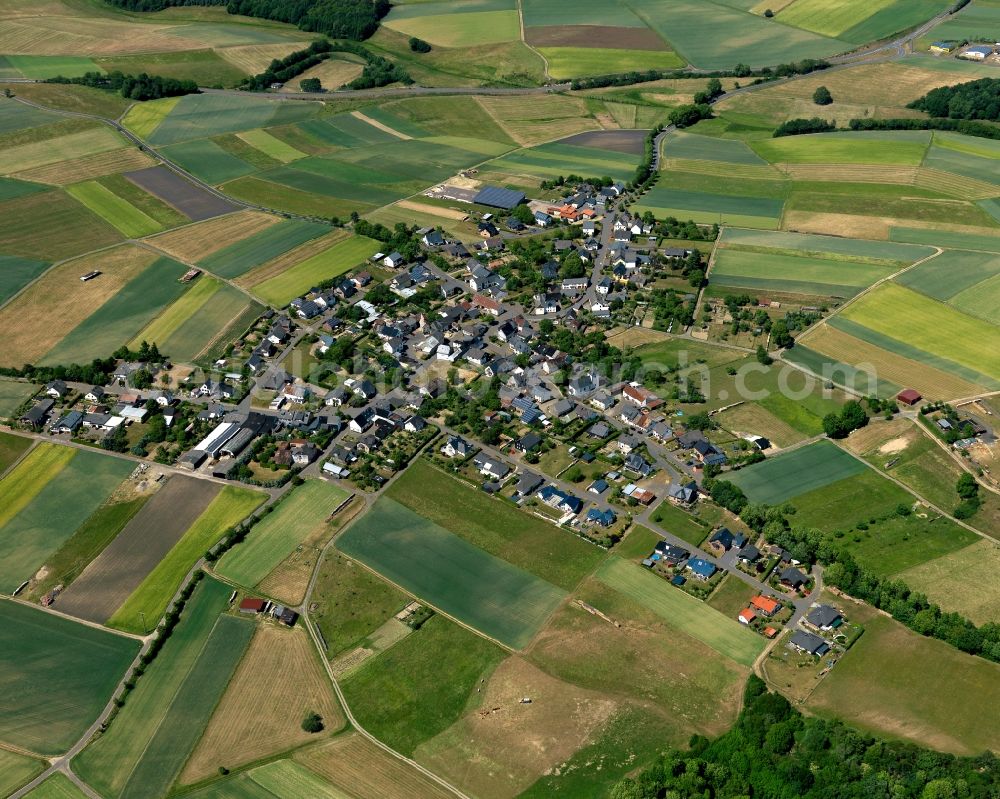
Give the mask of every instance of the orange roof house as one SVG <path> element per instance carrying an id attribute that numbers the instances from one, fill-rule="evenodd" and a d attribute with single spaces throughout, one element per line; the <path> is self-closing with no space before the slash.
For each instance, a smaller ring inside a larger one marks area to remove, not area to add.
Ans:
<path id="1" fill-rule="evenodd" d="M 781 603 L 776 599 L 762 595 L 758 595 L 751 600 L 750 605 L 755 609 L 759 611 L 764 615 L 770 617 L 781 608 Z"/>

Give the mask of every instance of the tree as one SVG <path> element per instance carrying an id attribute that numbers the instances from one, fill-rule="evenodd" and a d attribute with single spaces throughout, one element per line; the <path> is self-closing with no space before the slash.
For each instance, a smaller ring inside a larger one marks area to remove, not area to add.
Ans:
<path id="1" fill-rule="evenodd" d="M 965 500 L 971 499 L 977 496 L 979 491 L 979 485 L 973 476 L 967 472 L 963 472 L 957 481 L 956 488 L 959 497 Z"/>
<path id="2" fill-rule="evenodd" d="M 712 117 L 711 107 L 706 104 L 689 104 L 680 106 L 671 111 L 668 118 L 671 125 L 681 128 L 689 127 L 704 119 L 708 119 Z"/>
<path id="3" fill-rule="evenodd" d="M 824 431 L 827 436 L 833 439 L 838 439 L 846 437 L 849 432 L 846 428 L 839 414 L 831 412 L 824 417 L 822 421 Z"/>
<path id="4" fill-rule="evenodd" d="M 832 94 L 826 86 L 819 86 L 814 92 L 812 98 L 815 104 L 824 106 L 832 103 L 833 99 Z"/>
<path id="5" fill-rule="evenodd" d="M 314 93 L 323 91 L 321 80 L 315 77 L 313 78 L 308 78 L 301 80 L 299 84 L 300 88 L 303 92 L 310 92 Z"/>
<path id="6" fill-rule="evenodd" d="M 415 52 L 422 53 L 430 52 L 432 48 L 429 43 L 415 36 L 414 37 L 410 37 L 408 43 L 411 50 Z"/>
<path id="7" fill-rule="evenodd" d="M 314 734 L 323 730 L 324 728 L 322 717 L 318 714 L 314 712 L 309 712 L 304 718 L 301 724 L 301 728 L 306 732 Z"/>
<path id="8" fill-rule="evenodd" d="M 773 323 L 771 330 L 771 339 L 774 346 L 780 349 L 788 348 L 794 344 L 794 340 L 789 332 L 787 322 L 782 319 Z"/>
<path id="9" fill-rule="evenodd" d="M 756 350 L 756 358 L 758 362 L 763 365 L 768 366 L 772 364 L 773 360 L 765 348 L 761 343 Z"/>
<path id="10" fill-rule="evenodd" d="M 764 17 L 768 19 L 770 19 L 774 17 L 774 12 L 769 8 L 764 11 Z"/>

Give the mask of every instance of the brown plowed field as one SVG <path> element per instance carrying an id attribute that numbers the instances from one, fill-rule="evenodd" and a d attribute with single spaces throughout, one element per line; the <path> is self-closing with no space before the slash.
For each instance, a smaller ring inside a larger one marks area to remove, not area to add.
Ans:
<path id="1" fill-rule="evenodd" d="M 175 475 L 167 483 L 126 526 L 118 536 L 83 572 L 58 601 L 61 612 L 102 624 L 121 606 L 142 581 L 178 541 L 218 493 L 222 486 L 209 481 Z M 146 622 L 152 626 L 156 620 L 150 619 Z"/>

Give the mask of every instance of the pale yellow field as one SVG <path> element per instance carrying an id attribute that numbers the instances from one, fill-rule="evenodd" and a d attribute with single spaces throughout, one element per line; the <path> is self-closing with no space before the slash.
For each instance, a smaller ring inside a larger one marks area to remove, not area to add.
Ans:
<path id="1" fill-rule="evenodd" d="M 483 690 L 480 703 L 445 731 L 419 746 L 414 758 L 471 794 L 499 799 L 512 799 L 544 775 L 550 773 L 593 739 L 618 708 L 619 702 L 605 694 L 556 679 L 516 655 L 504 661 L 491 676 Z M 519 703 L 524 695 L 532 698 L 531 705 Z"/>
<path id="2" fill-rule="evenodd" d="M 510 137 L 523 146 L 530 146 L 554 140 L 585 131 L 600 129 L 600 125 L 587 112 L 583 99 L 556 95 L 510 97 L 484 96 L 475 98 L 484 109 Z"/>
<path id="3" fill-rule="evenodd" d="M 0 150 L 0 174 L 23 173 L 34 168 L 122 148 L 126 141 L 109 127 L 101 126 L 52 139 L 24 144 Z"/>
<path id="4" fill-rule="evenodd" d="M 411 200 L 401 200 L 394 204 L 398 207 L 455 221 L 462 221 L 468 218 L 468 214 L 455 209 L 440 206 L 436 206 Z"/>
<path id="5" fill-rule="evenodd" d="M 1000 616 L 1000 589 L 996 577 L 1000 570 L 1000 546 L 990 541 L 982 540 L 965 548 L 924 563 L 903 572 L 896 576 L 912 589 L 923 593 L 947 611 L 959 612 L 978 625 L 996 621 Z"/>
<path id="6" fill-rule="evenodd" d="M 350 232 L 343 230 L 335 230 L 330 233 L 312 240 L 245 274 L 235 281 L 239 285 L 245 287 L 254 286 L 282 273 L 286 270 L 329 248 L 338 242 L 350 237 Z"/>
<path id="7" fill-rule="evenodd" d="M 337 788 L 347 791 L 356 799 L 454 799 L 454 795 L 412 767 L 387 752 L 357 733 L 348 733 L 325 745 L 301 750 L 293 758 L 321 776 Z"/>
<path id="8" fill-rule="evenodd" d="M 156 254 L 137 246 L 123 245 L 115 248 L 67 262 L 50 270 L 7 305 L 0 309 L 0 326 L 6 331 L 4 345 L 0 350 L 0 366 L 20 366 L 25 363 L 36 362 L 66 335 L 156 259 Z M 79 280 L 80 275 L 95 269 L 102 271 L 101 277 L 84 283 Z"/>
<path id="9" fill-rule="evenodd" d="M 883 217 L 797 211 L 785 211 L 782 218 L 781 229 L 790 231 L 831 235 L 855 238 L 884 240 L 889 238 L 889 226 L 902 224 L 899 220 Z"/>
<path id="10" fill-rule="evenodd" d="M 737 177 L 750 180 L 759 179 L 775 180 L 780 179 L 781 175 L 775 167 L 768 165 L 737 164 L 717 161 L 690 159 L 664 159 L 661 163 L 661 171 L 677 171 L 726 177 Z"/>
<path id="11" fill-rule="evenodd" d="M 715 417 L 723 428 L 735 433 L 763 435 L 778 447 L 786 447 L 804 440 L 808 437 L 801 433 L 773 414 L 755 403 L 745 403 L 719 414 Z"/>
<path id="12" fill-rule="evenodd" d="M 826 324 L 820 324 L 801 337 L 801 343 L 840 361 L 854 365 L 866 363 L 874 367 L 878 376 L 901 386 L 913 387 L 929 399 L 945 399 L 974 395 L 981 392 L 981 388 L 960 378 L 932 367 L 894 354 L 849 335 Z"/>
<path id="13" fill-rule="evenodd" d="M 155 165 L 156 161 L 151 156 L 133 147 L 95 154 L 15 173 L 15 177 L 26 180 L 57 185 L 66 185 L 107 175 L 141 169 Z"/>
<path id="14" fill-rule="evenodd" d="M 185 263 L 194 263 L 223 248 L 263 230 L 278 222 L 278 217 L 255 211 L 242 211 L 180 228 L 147 239 L 150 244 Z"/>
<path id="15" fill-rule="evenodd" d="M 336 732 L 344 723 L 328 678 L 321 666 L 307 633 L 302 629 L 285 629 L 273 624 L 259 628 L 180 778 L 181 783 L 187 784 L 216 774 L 220 764 L 230 768 L 291 749 L 316 737 L 300 729 L 301 721 L 308 712 L 315 712 L 323 717 L 326 732 Z"/>
<path id="16" fill-rule="evenodd" d="M 312 78 L 319 78 L 325 89 L 334 90 L 358 77 L 364 68 L 362 64 L 336 58 L 329 58 L 311 68 L 293 80 L 290 84 L 297 88 L 301 80 Z"/>
<path id="17" fill-rule="evenodd" d="M 264 71 L 273 59 L 280 59 L 301 48 L 301 43 L 281 43 L 277 44 L 253 45 L 240 45 L 228 47 L 217 48 L 216 53 L 238 68 L 250 75 L 258 74 Z"/>

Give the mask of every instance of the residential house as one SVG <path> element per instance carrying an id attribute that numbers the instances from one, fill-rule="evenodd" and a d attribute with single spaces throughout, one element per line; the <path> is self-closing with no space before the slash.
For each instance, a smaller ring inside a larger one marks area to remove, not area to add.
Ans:
<path id="1" fill-rule="evenodd" d="M 826 631 L 832 631 L 839 627 L 843 622 L 843 616 L 837 608 L 829 605 L 817 605 L 806 614 L 804 621 L 807 625 L 819 630 Z"/>
<path id="2" fill-rule="evenodd" d="M 695 578 L 704 581 L 708 581 L 715 574 L 717 570 L 716 566 L 703 558 L 693 558 L 687 561 L 686 569 L 690 571 Z"/>
<path id="3" fill-rule="evenodd" d="M 822 638 L 812 633 L 801 631 L 796 631 L 791 637 L 789 642 L 792 647 L 804 653 L 817 657 L 821 657 L 831 650 L 829 644 Z"/>
<path id="4" fill-rule="evenodd" d="M 625 384 L 622 390 L 622 397 L 642 408 L 652 409 L 657 407 L 662 404 L 662 400 L 654 394 L 638 384 Z"/>
<path id="5" fill-rule="evenodd" d="M 616 520 L 616 516 L 613 510 L 609 509 L 600 510 L 596 508 L 592 508 L 588 510 L 586 518 L 587 522 L 598 524 L 606 528 L 612 526 Z"/>
<path id="6" fill-rule="evenodd" d="M 554 508 L 575 514 L 582 510 L 583 504 L 581 500 L 571 494 L 562 491 L 552 486 L 546 486 L 537 493 L 542 502 Z"/>
<path id="7" fill-rule="evenodd" d="M 480 453 L 473 460 L 474 465 L 478 468 L 481 474 L 499 480 L 505 479 L 511 473 L 511 468 L 507 465 L 487 455 Z"/>
<path id="8" fill-rule="evenodd" d="M 659 541 L 654 548 L 654 555 L 659 555 L 659 559 L 669 565 L 674 566 L 688 559 L 690 554 L 686 549 L 669 544 L 664 541 Z"/>
<path id="9" fill-rule="evenodd" d="M 755 610 L 755 611 L 768 618 L 773 617 L 782 607 L 782 603 L 777 599 L 763 595 L 757 595 L 751 599 L 750 604 Z"/>
<path id="10" fill-rule="evenodd" d="M 442 233 L 436 229 L 429 231 L 423 235 L 421 240 L 424 246 L 429 247 L 437 247 L 445 245 L 445 239 Z"/>
<path id="11" fill-rule="evenodd" d="M 472 451 L 472 446 L 465 440 L 458 436 L 449 436 L 445 444 L 442 446 L 441 451 L 444 455 L 450 458 L 466 458 Z"/>
<path id="12" fill-rule="evenodd" d="M 543 478 L 532 472 L 526 471 L 521 474 L 515 487 L 514 496 L 515 499 L 527 497 L 541 486 L 544 482 Z"/>
<path id="13" fill-rule="evenodd" d="M 515 446 L 519 451 L 527 453 L 537 449 L 542 442 L 542 437 L 537 433 L 533 432 L 529 432 L 515 442 Z"/>
<path id="14" fill-rule="evenodd" d="M 395 251 L 383 257 L 382 262 L 386 267 L 393 268 L 400 268 L 405 262 L 405 258 L 399 252 Z"/>
<path id="15" fill-rule="evenodd" d="M 683 506 L 694 504 L 698 497 L 698 487 L 696 482 L 692 481 L 686 484 L 674 482 L 670 485 L 667 491 L 667 499 L 673 504 Z"/>
<path id="16" fill-rule="evenodd" d="M 809 580 L 806 575 L 802 573 L 799 569 L 792 567 L 787 567 L 780 573 L 779 580 L 782 585 L 792 589 L 797 590 Z"/>

